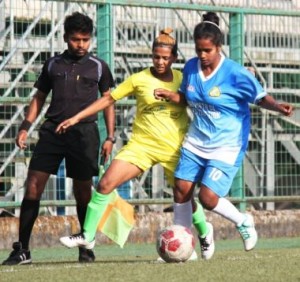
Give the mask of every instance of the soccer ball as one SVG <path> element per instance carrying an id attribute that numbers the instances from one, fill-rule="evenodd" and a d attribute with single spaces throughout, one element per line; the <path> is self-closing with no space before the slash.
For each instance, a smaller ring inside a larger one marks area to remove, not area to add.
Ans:
<path id="1" fill-rule="evenodd" d="M 188 260 L 192 254 L 194 250 L 195 246 L 195 239 L 190 229 L 180 225 L 173 225 L 166 228 L 159 232 L 156 245 L 157 251 L 160 257 L 166 262 L 184 262 Z"/>

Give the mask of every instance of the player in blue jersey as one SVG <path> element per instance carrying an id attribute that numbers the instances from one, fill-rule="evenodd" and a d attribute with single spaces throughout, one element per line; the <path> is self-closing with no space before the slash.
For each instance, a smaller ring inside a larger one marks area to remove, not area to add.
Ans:
<path id="1" fill-rule="evenodd" d="M 156 90 L 154 95 L 158 99 L 167 99 L 173 102 L 186 103 L 191 111 L 193 117 L 181 149 L 181 156 L 175 172 L 175 202 L 184 203 L 190 200 L 193 194 L 195 186 L 200 183 L 199 199 L 203 207 L 223 216 L 234 223 L 243 240 L 245 250 L 249 251 L 255 247 L 257 240 L 257 233 L 255 229 L 253 217 L 249 214 L 242 213 L 228 200 L 224 197 L 228 194 L 233 180 L 242 163 L 247 148 L 250 129 L 250 114 L 249 103 L 255 104 L 266 109 L 278 112 L 289 117 L 293 111 L 293 107 L 286 103 L 278 103 L 274 98 L 267 94 L 252 73 L 242 66 L 222 55 L 221 50 L 223 35 L 219 27 L 219 18 L 215 13 L 209 12 L 203 16 L 203 21 L 195 26 L 194 33 L 194 40 L 197 57 L 191 59 L 186 63 L 183 73 L 183 80 L 178 93 L 174 93 L 160 89 Z"/>

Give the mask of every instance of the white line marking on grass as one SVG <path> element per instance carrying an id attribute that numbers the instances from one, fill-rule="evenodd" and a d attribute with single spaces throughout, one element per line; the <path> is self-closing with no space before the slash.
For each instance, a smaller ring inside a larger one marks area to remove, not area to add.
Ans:
<path id="1" fill-rule="evenodd" d="M 254 253 L 252 257 L 251 255 L 245 256 L 231 256 L 226 259 L 230 261 L 243 260 L 250 260 L 254 258 L 254 259 L 258 259 L 273 258 L 280 256 L 280 254 L 260 254 Z M 285 255 L 287 258 L 300 257 L 300 253 L 296 253 L 295 255 L 294 253 L 292 254 Z"/>
<path id="2" fill-rule="evenodd" d="M 71 264 L 63 265 L 52 263 L 50 263 L 54 265 L 48 265 L 46 266 L 43 262 L 43 266 L 30 265 L 24 266 L 13 266 L 9 268 L 0 269 L 0 273 L 20 272 L 21 272 L 27 268 L 29 267 L 36 270 L 51 270 L 61 268 L 67 269 L 76 268 L 85 268 L 90 266 L 87 264 Z"/>

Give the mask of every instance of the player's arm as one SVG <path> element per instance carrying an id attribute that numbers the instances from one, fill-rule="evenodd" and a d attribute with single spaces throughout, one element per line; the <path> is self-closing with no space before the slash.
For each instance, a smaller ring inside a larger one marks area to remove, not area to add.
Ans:
<path id="1" fill-rule="evenodd" d="M 265 109 L 275 111 L 282 114 L 286 116 L 291 116 L 294 110 L 292 105 L 287 103 L 278 103 L 272 96 L 268 95 L 267 95 L 261 99 L 257 104 L 261 107 Z"/>
<path id="2" fill-rule="evenodd" d="M 110 137 L 114 137 L 115 119 L 115 109 L 114 104 L 115 100 L 112 98 L 110 90 L 102 94 L 103 97 L 108 97 L 109 101 L 109 106 L 107 106 L 104 110 L 104 117 L 106 125 L 107 132 L 107 136 Z"/>
<path id="3" fill-rule="evenodd" d="M 101 111 L 115 103 L 115 101 L 110 94 L 104 96 L 104 95 L 89 106 L 78 113 L 72 117 L 62 122 L 57 126 L 56 131 L 58 133 L 64 133 L 68 127 L 72 126 L 78 123 L 82 120 Z"/>
<path id="4" fill-rule="evenodd" d="M 21 149 L 25 149 L 26 147 L 27 133 L 32 124 L 36 119 L 40 113 L 42 108 L 44 105 L 46 100 L 47 94 L 46 94 L 39 90 L 37 90 L 30 103 L 25 118 L 20 127 L 16 139 L 16 145 Z"/>
<path id="5" fill-rule="evenodd" d="M 183 93 L 177 92 L 173 92 L 165 89 L 159 88 L 154 90 L 154 97 L 159 100 L 163 100 L 173 102 L 173 103 L 187 105 L 185 97 Z"/>
<path id="6" fill-rule="evenodd" d="M 105 163 L 108 159 L 110 154 L 111 154 L 113 145 L 115 141 L 114 133 L 115 125 L 115 114 L 114 99 L 112 98 L 110 90 L 107 91 L 102 93 L 102 97 L 106 97 L 110 100 L 110 105 L 105 108 L 103 112 L 104 114 L 104 118 L 106 126 L 107 133 L 107 137 L 105 141 L 102 145 L 101 152 L 100 152 L 102 157 L 103 156 L 105 160 Z"/>

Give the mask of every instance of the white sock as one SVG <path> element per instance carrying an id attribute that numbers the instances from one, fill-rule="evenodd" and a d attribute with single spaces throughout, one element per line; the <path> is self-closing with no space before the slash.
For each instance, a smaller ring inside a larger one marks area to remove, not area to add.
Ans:
<path id="1" fill-rule="evenodd" d="M 241 213 L 230 201 L 224 198 L 219 198 L 218 203 L 216 206 L 212 211 L 220 215 L 234 223 L 237 226 L 239 226 L 244 222 L 245 218 L 245 214 Z"/>
<path id="2" fill-rule="evenodd" d="M 191 201 L 187 201 L 189 202 L 181 203 L 173 203 L 174 213 L 174 224 L 176 225 L 180 225 L 184 226 L 188 228 L 191 228 L 192 224 L 192 206 Z"/>

